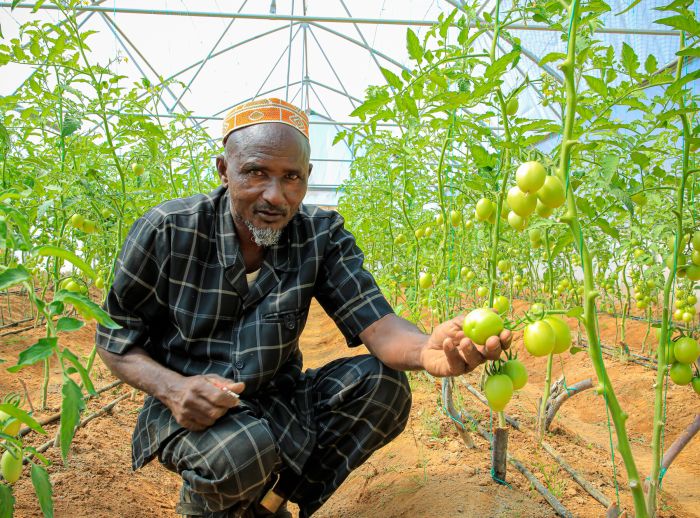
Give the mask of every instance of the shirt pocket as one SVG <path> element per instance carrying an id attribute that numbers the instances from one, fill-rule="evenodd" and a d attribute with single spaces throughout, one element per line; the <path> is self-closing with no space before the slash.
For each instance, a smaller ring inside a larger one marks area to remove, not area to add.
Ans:
<path id="1" fill-rule="evenodd" d="M 268 333 L 275 333 L 279 341 L 280 345 L 285 345 L 293 341 L 297 340 L 301 333 L 302 329 L 302 319 L 303 311 L 300 309 L 287 310 L 276 312 L 270 312 L 263 315 L 261 320 L 262 326 Z"/>

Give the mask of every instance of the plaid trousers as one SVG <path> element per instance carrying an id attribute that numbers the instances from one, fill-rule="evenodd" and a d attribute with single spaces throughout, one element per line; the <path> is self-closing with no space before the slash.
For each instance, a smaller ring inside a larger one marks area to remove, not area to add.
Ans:
<path id="1" fill-rule="evenodd" d="M 360 466 L 373 452 L 387 444 L 405 429 L 411 405 L 410 389 L 405 374 L 387 367 L 370 354 L 336 360 L 319 369 L 309 370 L 301 381 L 312 394 L 316 442 L 301 474 L 295 474 L 284 466 L 277 441 L 262 408 L 244 404 L 232 410 L 203 432 L 192 432 L 182 428 L 161 446 L 158 457 L 163 466 L 182 475 L 184 491 L 189 491 L 192 502 L 202 509 L 202 514 L 211 518 L 238 517 L 256 501 L 277 474 L 283 471 L 288 499 L 300 506 L 300 518 L 304 518 L 317 511 L 354 469 Z"/>

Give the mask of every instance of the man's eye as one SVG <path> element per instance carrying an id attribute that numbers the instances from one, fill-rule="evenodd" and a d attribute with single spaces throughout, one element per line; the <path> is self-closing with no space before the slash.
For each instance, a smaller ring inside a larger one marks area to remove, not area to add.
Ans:
<path id="1" fill-rule="evenodd" d="M 287 175 L 287 178 L 291 180 L 296 180 L 300 179 L 300 176 L 297 174 L 291 174 Z"/>

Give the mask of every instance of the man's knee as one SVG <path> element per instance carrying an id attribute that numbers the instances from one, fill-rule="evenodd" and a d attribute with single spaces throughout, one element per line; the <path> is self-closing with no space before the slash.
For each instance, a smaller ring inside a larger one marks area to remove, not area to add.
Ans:
<path id="1" fill-rule="evenodd" d="M 393 414 L 400 432 L 407 423 L 411 405 L 411 392 L 408 380 L 405 373 L 386 366 L 374 356 L 369 356 L 362 360 L 362 369 L 364 373 L 367 393 L 368 397 L 376 404 L 381 406 L 389 413 Z"/>
<path id="2" fill-rule="evenodd" d="M 280 462 L 276 442 L 266 423 L 242 412 L 234 412 L 223 417 L 209 429 L 203 432 L 184 432 L 165 447 L 161 454 L 161 461 L 165 466 L 181 475 L 189 490 L 195 493 L 195 499 L 203 504 L 210 512 L 226 509 L 240 502 L 249 502 L 254 500 Z"/>

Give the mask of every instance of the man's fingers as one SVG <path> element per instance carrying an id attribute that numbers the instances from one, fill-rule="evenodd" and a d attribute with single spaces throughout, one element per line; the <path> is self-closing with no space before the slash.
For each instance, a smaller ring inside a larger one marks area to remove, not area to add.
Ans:
<path id="1" fill-rule="evenodd" d="M 498 336 L 490 336 L 486 341 L 483 347 L 483 354 L 486 359 L 491 360 L 495 360 L 499 358 L 502 351 L 501 346 L 501 342 Z"/>
<path id="2" fill-rule="evenodd" d="M 464 360 L 460 354 L 460 352 L 451 339 L 447 338 L 443 341 L 443 350 L 447 360 L 451 371 L 456 374 L 462 374 L 465 370 Z"/>
<path id="3" fill-rule="evenodd" d="M 509 349 L 511 344 L 512 338 L 512 333 L 509 329 L 504 329 L 500 334 L 499 336 L 501 344 L 501 349 L 505 350 Z"/>

